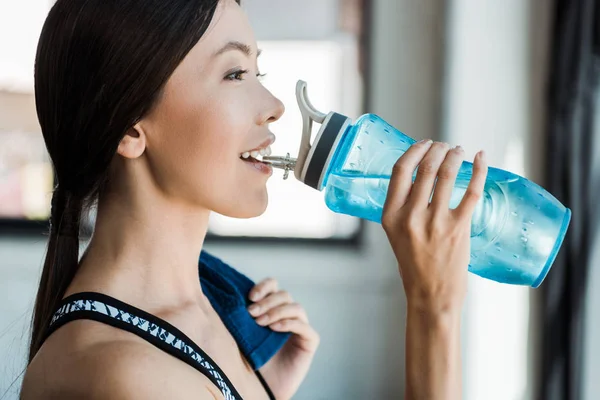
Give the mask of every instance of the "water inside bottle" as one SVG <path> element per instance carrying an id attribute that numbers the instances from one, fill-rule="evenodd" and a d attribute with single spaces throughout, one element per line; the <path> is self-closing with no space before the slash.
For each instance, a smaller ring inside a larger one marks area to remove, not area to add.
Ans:
<path id="1" fill-rule="evenodd" d="M 554 221 L 561 216 L 553 215 L 561 210 L 549 206 L 544 210 L 530 192 L 524 190 L 524 180 L 516 178 L 502 181 L 498 184 L 489 180 L 483 197 L 478 204 L 473 215 L 471 229 L 471 261 L 468 270 L 483 277 L 506 283 L 530 285 L 536 280 L 553 250 L 554 239 L 558 234 L 554 231 L 559 228 Z M 329 208 L 335 212 L 352 215 L 381 224 L 381 216 L 385 202 L 390 179 L 389 175 L 381 175 L 367 176 L 347 171 L 336 171 L 329 176 L 325 193 L 325 200 Z M 460 175 L 453 190 L 449 208 L 456 208 L 463 197 L 467 187 L 469 177 L 462 179 Z M 526 215 L 533 215 L 532 209 L 546 214 L 547 218 L 539 220 L 547 222 L 539 227 Z M 493 169 L 487 176 L 493 178 L 496 173 Z M 510 205 L 506 200 L 507 196 L 511 197 Z"/>

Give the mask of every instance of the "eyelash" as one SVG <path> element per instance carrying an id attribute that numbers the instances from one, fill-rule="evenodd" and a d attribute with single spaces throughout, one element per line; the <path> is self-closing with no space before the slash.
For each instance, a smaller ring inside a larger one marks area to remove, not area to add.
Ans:
<path id="1" fill-rule="evenodd" d="M 247 70 L 238 70 L 231 73 L 225 76 L 225 79 L 231 81 L 242 81 L 243 79 L 241 77 L 249 72 L 249 70 L 245 69 Z M 266 76 L 266 74 L 256 73 L 256 77 L 260 79 Z"/>

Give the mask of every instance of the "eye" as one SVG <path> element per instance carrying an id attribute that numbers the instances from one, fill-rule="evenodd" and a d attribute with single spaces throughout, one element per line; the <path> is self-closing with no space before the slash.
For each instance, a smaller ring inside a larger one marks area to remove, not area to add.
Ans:
<path id="1" fill-rule="evenodd" d="M 242 81 L 245 74 L 246 74 L 250 71 L 246 70 L 237 70 L 233 72 L 232 72 L 225 76 L 226 81 L 227 80 L 234 81 Z"/>
<path id="2" fill-rule="evenodd" d="M 237 70 L 226 75 L 224 79 L 231 81 L 243 81 L 244 79 L 244 75 L 248 74 L 249 70 L 245 69 L 247 70 Z M 259 80 L 266 76 L 266 74 L 261 74 L 260 72 L 256 74 L 256 76 Z"/>

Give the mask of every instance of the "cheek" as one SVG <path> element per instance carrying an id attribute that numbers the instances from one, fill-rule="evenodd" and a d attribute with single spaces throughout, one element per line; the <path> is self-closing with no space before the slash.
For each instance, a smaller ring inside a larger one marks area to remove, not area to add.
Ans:
<path id="1" fill-rule="evenodd" d="M 227 95 L 227 91 L 214 88 L 214 95 L 203 98 L 196 94 L 202 92 L 206 93 L 208 89 L 185 90 L 169 93 L 165 100 L 157 110 L 155 120 L 156 134 L 150 148 L 154 150 L 155 158 L 159 158 L 156 167 L 162 177 L 161 186 L 168 185 L 170 191 L 200 199 L 206 206 L 223 201 L 244 186 L 244 166 L 239 159 L 239 153 L 251 145 L 253 121 L 250 109 L 240 96 Z"/>

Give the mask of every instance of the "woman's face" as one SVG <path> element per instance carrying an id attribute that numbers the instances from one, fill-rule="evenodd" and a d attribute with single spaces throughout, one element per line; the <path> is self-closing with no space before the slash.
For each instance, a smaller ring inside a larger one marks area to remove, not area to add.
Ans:
<path id="1" fill-rule="evenodd" d="M 285 110 L 283 104 L 262 86 L 258 76 L 257 60 L 258 52 L 253 32 L 243 11 L 234 0 L 222 0 L 206 33 L 177 68 L 167 83 L 163 95 L 152 111 L 139 124 L 146 139 L 145 151 L 152 178 L 163 193 L 169 196 L 231 217 L 242 218 L 254 217 L 263 213 L 267 205 L 266 183 L 273 171 L 265 165 L 242 160 L 241 155 L 246 152 L 267 147 L 276 139 L 269 129 L 269 124 L 279 119 Z"/>

